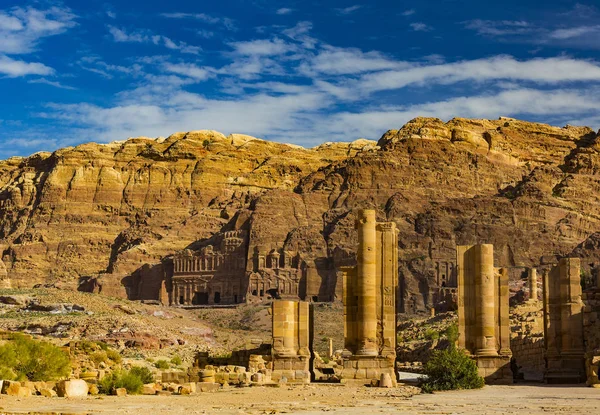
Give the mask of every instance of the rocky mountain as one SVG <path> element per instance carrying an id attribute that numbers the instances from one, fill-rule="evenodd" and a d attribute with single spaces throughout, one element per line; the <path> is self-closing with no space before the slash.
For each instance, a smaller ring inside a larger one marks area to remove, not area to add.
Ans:
<path id="1" fill-rule="evenodd" d="M 548 264 L 569 253 L 585 257 L 584 270 L 594 275 L 600 267 L 595 243 L 583 243 L 600 228 L 600 135 L 586 127 L 554 127 L 511 119 L 487 120 L 454 119 L 446 123 L 438 119 L 416 118 L 398 130 L 389 130 L 377 143 L 363 139 L 350 143 L 328 143 L 310 149 L 238 135 L 225 136 L 213 131 L 179 132 L 165 139 L 136 138 L 104 145 L 90 144 L 0 162 L 0 254 L 0 280 L 4 273 L 13 287 L 58 282 L 75 287 L 82 279 L 102 274 L 112 294 L 125 296 L 122 280 L 146 264 L 155 264 L 179 250 L 201 246 L 223 231 L 245 229 L 248 233 L 248 257 L 255 247 L 276 247 L 296 252 L 317 262 L 325 260 L 329 269 L 353 258 L 357 239 L 353 224 L 356 207 L 376 208 L 380 220 L 393 221 L 398 225 L 404 307 L 426 308 L 453 270 L 455 244 L 494 243 L 497 266 L 523 267 Z"/>

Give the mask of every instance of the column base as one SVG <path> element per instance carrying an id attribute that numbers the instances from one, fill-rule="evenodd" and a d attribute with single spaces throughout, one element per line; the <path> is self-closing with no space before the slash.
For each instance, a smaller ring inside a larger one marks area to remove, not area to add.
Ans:
<path id="1" fill-rule="evenodd" d="M 310 356 L 292 356 L 288 355 L 284 356 L 278 355 L 273 357 L 273 369 L 271 375 L 272 381 L 279 382 L 284 376 L 287 383 L 310 383 L 311 379 L 310 362 Z"/>
<path id="2" fill-rule="evenodd" d="M 511 355 L 481 356 L 477 355 L 475 358 L 477 364 L 479 375 L 484 378 L 486 384 L 513 384 L 513 374 L 510 365 Z"/>
<path id="3" fill-rule="evenodd" d="M 365 356 L 353 355 L 343 361 L 343 369 L 341 375 L 341 383 L 351 385 L 362 386 L 366 385 L 371 386 L 373 381 L 379 381 L 382 374 L 386 373 L 390 375 L 394 387 L 397 386 L 397 376 L 395 372 L 395 355 L 392 359 L 381 356 Z"/>
<path id="4" fill-rule="evenodd" d="M 586 373 L 584 353 L 577 353 L 577 354 L 554 356 L 546 356 L 546 370 L 544 374 L 544 381 L 549 384 L 576 384 L 585 382 L 587 377 Z"/>

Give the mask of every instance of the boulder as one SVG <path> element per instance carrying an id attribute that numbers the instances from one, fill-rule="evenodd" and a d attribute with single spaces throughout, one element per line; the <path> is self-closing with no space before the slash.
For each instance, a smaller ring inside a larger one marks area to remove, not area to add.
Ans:
<path id="1" fill-rule="evenodd" d="M 98 395 L 99 393 L 99 389 L 97 385 L 95 384 L 89 384 L 89 394 L 92 395 Z"/>
<path id="2" fill-rule="evenodd" d="M 21 383 L 12 381 L 4 381 L 3 384 L 2 393 L 11 396 L 24 397 L 32 395 L 32 390 L 26 386 L 22 386 Z"/>
<path id="3" fill-rule="evenodd" d="M 142 389 L 142 394 L 145 395 L 156 395 L 157 391 L 156 389 L 156 385 L 153 383 L 149 384 L 145 384 Z"/>
<path id="4" fill-rule="evenodd" d="M 127 389 L 125 388 L 117 388 L 116 390 L 115 388 L 114 395 L 121 397 L 127 396 Z"/>
<path id="5" fill-rule="evenodd" d="M 78 379 L 73 379 L 71 380 L 64 380 L 57 383 L 56 387 L 56 391 L 59 397 L 82 397 L 87 396 L 89 392 L 89 388 L 88 384 L 84 380 Z"/>
<path id="6" fill-rule="evenodd" d="M 393 383 L 390 374 L 386 373 L 382 373 L 380 378 L 379 385 L 379 387 L 384 388 L 391 388 L 393 387 Z"/>
<path id="7" fill-rule="evenodd" d="M 41 396 L 43 396 L 49 398 L 56 397 L 57 395 L 57 393 L 52 389 L 44 388 L 39 391 Z"/>
<path id="8" fill-rule="evenodd" d="M 31 299 L 31 297 L 23 295 L 7 295 L 5 296 L 0 296 L 0 304 L 15 305 L 23 306 L 27 304 Z"/>

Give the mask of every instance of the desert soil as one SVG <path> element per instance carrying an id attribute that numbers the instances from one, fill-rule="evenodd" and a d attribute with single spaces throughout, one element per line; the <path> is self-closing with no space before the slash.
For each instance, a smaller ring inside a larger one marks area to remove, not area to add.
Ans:
<path id="1" fill-rule="evenodd" d="M 502 386 L 487 386 L 481 390 L 445 392 L 428 395 L 424 394 L 412 396 L 416 389 L 409 387 L 401 387 L 389 390 L 328 385 L 305 385 L 278 388 L 266 387 L 256 387 L 206 393 L 192 396 L 168 396 L 91 397 L 78 399 L 45 398 L 41 397 L 20 398 L 4 396 L 0 399 L 0 414 L 42 413 L 47 414 L 197 414 L 276 414 L 280 413 L 309 415 L 324 412 L 336 414 L 361 414 L 372 413 L 395 414 L 470 414 L 474 415 L 499 414 L 598 414 L 600 410 L 600 390 L 595 388 L 534 385 Z"/>

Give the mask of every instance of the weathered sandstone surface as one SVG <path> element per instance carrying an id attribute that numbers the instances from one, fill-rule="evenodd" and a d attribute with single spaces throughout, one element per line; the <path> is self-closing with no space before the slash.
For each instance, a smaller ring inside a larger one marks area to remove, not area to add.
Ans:
<path id="1" fill-rule="evenodd" d="M 538 266 L 556 261 L 556 257 L 573 252 L 584 259 L 584 271 L 594 275 L 600 265 L 596 232 L 600 229 L 600 136 L 589 128 L 568 126 L 561 128 L 509 119 L 489 120 L 454 119 L 446 123 L 437 119 L 417 118 L 398 130 L 389 130 L 377 143 L 363 139 L 350 143 L 328 143 L 309 149 L 238 135 L 225 136 L 215 131 L 180 132 L 165 139 L 136 138 L 104 145 L 90 144 L 0 162 L 0 282 L 8 278 L 12 287 L 31 286 L 40 283 L 58 283 L 75 286 L 87 277 L 102 275 L 105 292 L 125 296 L 122 281 L 145 264 L 153 264 L 183 248 L 199 246 L 220 232 L 241 229 L 248 231 L 248 256 L 258 247 L 274 247 L 299 253 L 332 273 L 337 265 L 353 260 L 357 237 L 354 227 L 354 211 L 358 208 L 376 208 L 379 221 L 394 221 L 399 229 L 400 269 L 404 301 L 419 310 L 429 306 L 440 282 L 442 265 L 455 262 L 455 245 L 494 243 L 497 266 Z"/>

